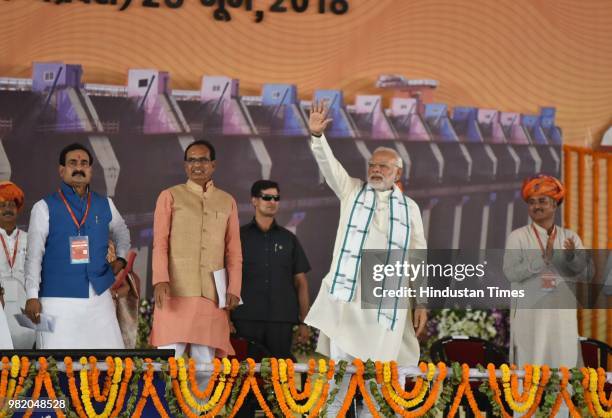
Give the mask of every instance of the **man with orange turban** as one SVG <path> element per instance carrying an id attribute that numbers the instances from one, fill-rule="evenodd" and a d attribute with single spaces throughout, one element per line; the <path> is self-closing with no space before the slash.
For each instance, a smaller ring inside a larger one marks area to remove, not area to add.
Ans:
<path id="1" fill-rule="evenodd" d="M 527 363 L 544 364 L 557 368 L 561 366 L 576 367 L 581 361 L 581 355 L 578 343 L 578 329 L 574 293 L 574 278 L 583 277 L 588 263 L 582 242 L 578 235 L 571 230 L 555 225 L 555 214 L 564 197 L 565 189 L 559 180 L 551 176 L 541 174 L 524 180 L 521 194 L 526 203 L 531 223 L 513 231 L 507 238 L 504 262 L 504 273 L 514 286 L 520 286 L 525 292 L 527 301 L 537 301 L 526 310 L 526 301 L 514 301 L 511 316 L 510 361 L 521 367 Z M 558 309 L 546 309 L 553 306 Z M 563 300 L 563 307 L 558 303 Z"/>
<path id="2" fill-rule="evenodd" d="M 4 310 L 11 336 L 12 344 L 15 349 L 32 349 L 35 339 L 35 334 L 33 330 L 20 326 L 15 319 L 14 315 L 21 312 L 20 308 L 25 304 L 26 297 L 24 279 L 24 266 L 27 242 L 27 233 L 17 228 L 17 217 L 24 204 L 24 193 L 18 186 L 9 181 L 1 181 L 0 186 L 0 239 L 2 246 L 2 251 L 0 255 L 0 285 L 4 290 L 3 298 Z"/>

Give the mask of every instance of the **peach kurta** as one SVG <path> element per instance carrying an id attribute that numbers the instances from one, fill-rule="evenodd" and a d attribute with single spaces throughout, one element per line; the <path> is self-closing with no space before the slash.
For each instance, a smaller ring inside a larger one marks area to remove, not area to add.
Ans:
<path id="1" fill-rule="evenodd" d="M 194 296 L 184 297 L 170 296 L 162 309 L 155 309 L 151 337 L 151 344 L 158 346 L 180 343 L 190 343 L 215 347 L 218 357 L 234 353 L 229 338 L 230 334 L 227 311 L 218 308 L 215 302 L 207 298 Z M 158 198 L 154 218 L 153 259 L 153 284 L 172 281 L 169 271 L 169 248 L 172 220 L 174 215 L 173 204 L 173 197 L 170 190 L 164 190 Z M 242 269 L 242 260 L 238 214 L 236 203 L 232 200 L 231 213 L 229 214 L 225 236 L 225 246 L 224 259 L 228 277 L 228 292 L 236 296 L 240 296 Z M 211 181 L 203 195 L 204 206 L 206 199 L 215 189 Z M 186 185 L 191 188 L 202 188 L 189 180 Z"/>

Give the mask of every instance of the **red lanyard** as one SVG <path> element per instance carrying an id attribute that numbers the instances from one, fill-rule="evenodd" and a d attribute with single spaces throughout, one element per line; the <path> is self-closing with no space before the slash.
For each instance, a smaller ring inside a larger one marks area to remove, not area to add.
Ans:
<path id="1" fill-rule="evenodd" d="M 543 258 L 546 259 L 546 247 L 545 249 L 538 234 L 537 230 L 533 224 L 531 225 L 536 237 L 542 253 Z M 556 226 L 554 226 L 553 232 L 552 232 L 550 238 L 549 236 L 549 241 L 552 239 L 553 243 L 556 236 Z M 548 245 L 548 240 L 547 243 Z"/>
<path id="2" fill-rule="evenodd" d="M 17 230 L 17 233 L 16 240 L 13 252 L 12 258 L 10 257 L 7 244 L 2 234 L 0 234 L 0 239 L 2 243 L 3 247 L 6 257 L 8 263 L 12 271 L 12 269 L 16 260 L 17 253 L 19 241 L 19 230 Z"/>
<path id="3" fill-rule="evenodd" d="M 74 213 L 72 209 L 68 203 L 62 191 L 58 187 L 58 192 L 66 207 L 74 223 L 79 231 L 85 222 L 87 218 L 89 212 L 91 201 L 91 194 L 92 193 L 88 192 L 87 205 L 85 213 L 81 221 L 78 222 Z"/>

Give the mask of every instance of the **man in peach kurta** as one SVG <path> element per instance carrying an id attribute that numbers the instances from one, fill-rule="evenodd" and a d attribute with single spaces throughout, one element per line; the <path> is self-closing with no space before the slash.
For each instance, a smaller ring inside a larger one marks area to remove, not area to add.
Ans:
<path id="1" fill-rule="evenodd" d="M 205 141 L 196 141 L 187 147 L 184 158 L 188 182 L 163 190 L 157 201 L 154 218 L 153 277 L 155 304 L 151 337 L 151 343 L 159 348 L 174 349 L 177 357 L 182 355 L 190 347 L 190 355 L 199 363 L 211 363 L 215 355 L 224 356 L 234 353 L 230 341 L 229 312 L 238 305 L 241 287 L 242 259 L 238 216 L 236 202 L 229 194 L 215 187 L 212 181 L 216 163 L 214 146 Z M 227 307 L 220 309 L 213 273 L 225 269 L 228 281 L 226 297 Z"/>

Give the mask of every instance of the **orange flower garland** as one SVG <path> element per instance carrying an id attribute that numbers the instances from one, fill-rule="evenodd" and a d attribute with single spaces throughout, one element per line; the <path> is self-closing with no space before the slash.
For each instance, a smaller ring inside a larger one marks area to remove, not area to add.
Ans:
<path id="1" fill-rule="evenodd" d="M 142 414 L 147 398 L 151 397 L 155 407 L 160 417 L 165 418 L 170 418 L 168 414 L 165 410 L 160 400 L 156 390 L 153 384 L 154 369 L 150 358 L 144 360 L 147 365 L 147 370 L 144 377 L 144 384 L 140 399 L 137 404 L 134 412 L 131 418 L 139 418 Z"/>
<path id="2" fill-rule="evenodd" d="M 465 391 L 465 395 L 467 396 L 468 402 L 472 411 L 477 418 L 482 417 L 482 413 L 479 409 L 472 390 L 471 386 L 469 382 L 469 378 L 468 376 Z M 462 367 L 464 373 L 469 373 L 469 367 L 467 364 L 463 364 Z"/>
<path id="3" fill-rule="evenodd" d="M 265 414 L 269 418 L 275 418 L 265 401 L 258 386 L 257 381 L 253 374 L 250 374 L 249 381 L 251 387 L 259 404 L 262 408 Z M 254 370 L 255 364 L 254 360 L 249 358 L 247 361 L 249 364 L 249 368 Z"/>
<path id="4" fill-rule="evenodd" d="M 271 362 L 272 382 L 273 388 L 282 411 L 286 417 L 293 417 L 294 413 L 303 414 L 312 411 L 317 403 L 319 403 L 319 398 L 327 394 L 324 394 L 325 384 L 329 381 L 330 369 L 334 369 L 335 365 L 333 361 L 328 362 L 322 359 L 319 360 L 319 366 L 318 379 L 313 383 L 314 388 L 308 392 L 310 392 L 309 396 L 305 403 L 301 405 L 296 403 L 289 388 L 293 370 L 287 367 L 287 363 L 284 359 L 278 360 L 272 357 Z M 309 376 L 309 380 L 312 380 L 312 376 Z M 325 383 L 321 380 L 325 377 Z"/>
<path id="5" fill-rule="evenodd" d="M 251 358 L 247 360 L 248 371 L 241 386 L 235 387 L 240 365 L 238 361 L 218 360 L 210 382 L 201 392 L 195 383 L 195 363 L 191 360 L 187 370 L 185 362 L 178 362 L 173 357 L 168 361 L 170 377 L 168 389 L 174 392 L 180 411 L 190 418 L 212 418 L 224 411 L 231 418 L 235 417 L 251 390 L 267 418 L 276 418 L 264 399 L 271 393 L 262 394 L 256 378 L 256 364 Z M 398 368 L 395 362 L 374 362 L 376 382 L 381 384 L 382 398 L 375 391 L 371 395 L 368 385 L 375 384 L 366 379 L 365 364 L 356 358 L 354 365 L 356 370 L 351 377 L 338 417 L 345 417 L 357 390 L 362 393 L 365 405 L 375 418 L 381 417 L 380 407 L 404 417 L 418 417 L 430 412 L 434 405 L 440 406 L 439 397 L 447 374 L 446 365 L 420 364 L 420 370 L 427 373 L 427 378 L 420 376 L 414 379 L 414 387 L 405 391 L 398 379 Z M 116 418 L 121 414 L 130 385 L 133 380 L 134 363 L 129 357 L 123 361 L 116 359 L 107 371 L 98 370 L 95 358 L 82 359 L 85 369 L 80 372 L 82 386 L 80 391 L 74 373 L 72 359 L 67 356 L 64 360 L 68 381 L 71 415 L 87 418 L 92 414 L 90 399 L 117 399 L 102 416 Z M 293 417 L 296 411 L 313 418 L 319 416 L 329 400 L 335 365 L 321 361 L 318 373 L 315 361 L 309 360 L 306 383 L 300 392 L 295 385 L 295 365 L 291 361 L 271 359 L 272 386 L 284 416 Z M 551 373 L 549 366 L 525 365 L 525 382 L 521 390 L 516 366 L 502 367 L 502 380 L 498 381 L 495 366 L 488 365 L 488 379 L 493 398 L 493 404 L 497 403 L 504 418 L 512 418 L 512 412 L 504 410 L 503 396 L 512 400 L 510 406 L 515 411 L 518 404 L 524 412 L 523 418 L 533 417 L 541 406 L 546 388 L 549 384 Z M 25 388 L 32 388 L 30 399 L 39 401 L 41 396 L 47 396 L 52 400 L 57 400 L 58 383 L 55 378 L 56 368 L 50 368 L 45 357 L 38 358 L 38 371 L 34 374 L 27 357 L 0 358 L 0 404 L 0 418 L 11 413 L 6 404 L 6 400 L 20 397 Z M 584 399 L 589 415 L 602 418 L 612 418 L 612 396 L 605 392 L 606 373 L 604 369 L 582 369 L 581 385 L 585 388 Z M 155 374 L 151 359 L 145 359 L 146 365 L 142 378 L 144 385 L 137 401 L 132 416 L 140 418 L 150 397 L 158 416 L 170 418 L 153 383 Z M 551 418 L 557 415 L 565 402 L 572 418 L 579 418 L 582 414 L 574 404 L 570 392 L 570 385 L 575 379 L 567 367 L 559 367 L 560 381 L 557 386 L 558 393 L 549 407 Z M 456 418 L 462 400 L 466 399 L 476 418 L 482 418 L 470 382 L 470 368 L 462 363 L 461 380 L 454 394 L 448 417 Z M 193 398 L 188 398 L 190 384 L 197 396 L 216 394 L 203 415 L 194 414 Z M 230 410 L 227 406 L 228 398 L 238 395 Z M 55 416 L 65 418 L 66 413 L 55 409 Z M 104 383 L 97 384 L 102 373 L 106 373 Z M 29 409 L 24 416 L 30 418 L 33 412 Z M 110 375 L 111 388 L 106 383 Z"/>
<path id="6" fill-rule="evenodd" d="M 99 378 L 100 372 L 97 366 L 97 359 L 93 356 L 89 357 L 90 372 L 88 375 L 89 385 L 92 389 L 92 395 L 97 402 L 104 402 L 106 401 L 111 388 L 112 378 L 114 371 L 114 362 L 112 356 L 107 356 L 105 360 L 107 367 L 107 373 L 102 393 L 100 393 Z"/>
<path id="7" fill-rule="evenodd" d="M 546 386 L 550 377 L 551 373 L 550 369 L 548 365 L 541 365 L 542 376 L 540 380 L 539 388 L 537 391 L 535 400 L 533 404 L 527 413 L 522 418 L 529 418 L 535 414 L 539 406 Z"/>
<path id="8" fill-rule="evenodd" d="M 550 417 L 556 417 L 560 409 L 563 399 L 568 407 L 570 414 L 571 418 L 580 418 L 581 416 L 580 412 L 576 408 L 572 401 L 570 396 L 567 390 L 567 386 L 569 381 L 569 372 L 567 367 L 561 367 L 560 370 L 562 377 L 560 391 L 551 410 Z"/>
<path id="9" fill-rule="evenodd" d="M 3 408 L 6 401 L 6 397 L 8 381 L 9 368 L 10 368 L 8 357 L 4 356 L 2 359 L 2 371 L 0 379 L 0 409 Z"/>
<path id="10" fill-rule="evenodd" d="M 489 385 L 493 391 L 495 402 L 499 405 L 501 413 L 503 418 L 512 418 L 512 415 L 508 414 L 503 405 L 501 398 L 501 392 L 498 385 L 496 376 L 495 371 L 495 367 L 492 363 L 488 363 L 487 369 L 489 374 L 488 382 L 489 380 Z"/>
<path id="11" fill-rule="evenodd" d="M 603 386 L 600 382 L 605 382 L 605 374 L 601 374 L 593 368 L 582 368 L 581 370 L 584 376 L 582 383 L 584 388 L 584 395 L 590 413 L 594 416 L 605 418 L 612 418 L 612 411 L 604 409 L 600 401 L 601 396 L 603 392 Z M 599 390 L 600 386 L 602 390 Z"/>
<path id="12" fill-rule="evenodd" d="M 188 365 L 188 372 L 190 384 L 190 388 L 192 392 L 197 398 L 201 399 L 205 399 L 210 397 L 212 393 L 214 386 L 218 376 L 221 369 L 221 361 L 216 357 L 213 362 L 214 366 L 214 370 L 211 376 L 207 386 L 203 392 L 199 390 L 196 378 L 195 361 L 190 357 Z"/>
<path id="13" fill-rule="evenodd" d="M 606 371 L 601 367 L 597 369 L 598 381 L 598 389 L 599 401 L 601 405 L 608 408 L 612 407 L 612 393 L 609 398 L 606 398 L 605 392 L 604 390 L 604 386 L 606 382 Z"/>
<path id="14" fill-rule="evenodd" d="M 82 405 L 76 384 L 73 369 L 73 362 L 71 357 L 65 357 L 64 362 L 66 368 L 66 372 L 68 379 L 68 386 L 73 408 L 75 409 L 80 418 L 88 418 L 86 413 Z"/>
<path id="15" fill-rule="evenodd" d="M 303 389 L 301 393 L 297 391 L 294 378 L 295 374 L 293 361 L 290 359 L 286 360 L 287 367 L 288 381 L 288 385 L 291 395 L 294 399 L 298 401 L 303 400 L 309 397 L 311 393 L 311 380 L 314 373 L 315 365 L 315 360 L 310 358 L 308 364 L 309 368 L 307 374 L 307 379 Z"/>
<path id="16" fill-rule="evenodd" d="M 39 370 L 37 375 L 35 378 L 35 383 L 33 392 L 30 400 L 36 401 L 40 396 L 41 390 L 46 377 L 48 377 L 48 371 L 47 373 L 48 364 L 46 358 L 40 356 L 39 360 Z M 33 409 L 31 408 L 24 413 L 23 417 L 28 418 L 32 415 Z M 61 418 L 65 415 L 60 411 L 61 415 Z"/>
<path id="17" fill-rule="evenodd" d="M 202 416 L 208 418 L 215 417 L 225 405 L 231 393 L 233 385 L 239 370 L 240 365 L 238 361 L 234 359 L 231 362 L 231 367 L 229 375 L 224 374 L 220 379 L 221 385 L 224 384 L 223 390 L 219 399 L 212 407 L 210 411 Z M 180 408 L 184 414 L 191 418 L 200 417 L 200 415 L 195 413 L 185 399 L 178 379 L 179 375 L 176 358 L 169 359 L 170 369 L 170 375 L 172 383 L 172 388 Z M 211 377 L 210 381 L 205 392 L 212 393 L 215 386 L 216 377 Z M 227 383 L 223 384 L 227 376 Z M 195 373 L 195 364 L 192 369 Z M 217 390 L 220 390 L 218 386 Z"/>
<path id="18" fill-rule="evenodd" d="M 463 397 L 465 390 L 465 383 L 467 379 L 469 383 L 469 372 L 467 378 L 466 375 L 465 368 L 462 372 L 462 380 L 460 385 L 458 386 L 456 394 L 448 414 L 448 418 L 454 418 L 455 414 L 457 413 L 460 402 Z"/>
<path id="19" fill-rule="evenodd" d="M 44 380 L 43 383 L 48 395 L 50 400 L 58 400 L 48 371 L 47 371 L 47 366 L 45 366 Z M 65 418 L 65 415 L 62 410 L 58 408 L 54 408 L 55 413 L 57 418 Z M 40 359 L 41 360 L 45 359 L 42 356 Z M 45 362 L 46 364 L 46 359 Z"/>
<path id="20" fill-rule="evenodd" d="M 529 364 L 524 365 L 525 375 L 523 381 L 523 393 L 521 394 L 518 393 L 518 376 L 516 373 L 512 373 L 511 378 L 511 387 L 512 395 L 516 402 L 523 403 L 527 401 L 529 396 L 529 392 L 532 384 L 533 366 Z M 516 365 L 512 365 L 510 369 L 514 372 L 516 369 Z"/>
<path id="21" fill-rule="evenodd" d="M 408 418 L 424 416 L 434 405 L 442 388 L 443 383 L 447 373 L 446 365 L 443 362 L 438 363 L 439 374 L 426 400 L 421 407 L 416 410 L 411 411 L 407 411 L 395 402 L 390 395 L 385 385 L 383 388 L 383 395 L 391 408 L 397 413 L 404 417 L 408 417 Z M 369 412 L 373 412 L 371 407 Z"/>
<path id="22" fill-rule="evenodd" d="M 326 377 L 327 381 L 324 386 L 322 394 L 318 401 L 310 412 L 307 418 L 313 418 L 318 417 L 320 411 L 327 400 L 329 394 L 330 386 L 330 381 L 333 379 L 335 370 L 335 364 L 334 360 L 329 360 L 329 369 Z"/>
<path id="23" fill-rule="evenodd" d="M 535 396 L 534 401 L 523 417 L 524 418 L 529 418 L 537 411 L 545 388 L 550 377 L 550 368 L 546 365 L 541 366 L 542 375 Z M 513 418 L 505 409 L 501 400 L 501 392 L 497 382 L 497 379 L 495 373 L 495 366 L 490 363 L 487 368 L 489 373 L 489 383 L 494 393 L 494 398 L 500 408 L 503 418 Z"/>
<path id="24" fill-rule="evenodd" d="M 17 388 L 15 390 L 13 394 L 13 399 L 16 399 L 21 393 L 23 389 L 25 381 L 26 378 L 30 367 L 30 362 L 28 358 L 24 356 L 24 357 L 21 358 L 21 370 L 19 375 L 19 379 L 17 384 Z"/>
<path id="25" fill-rule="evenodd" d="M 450 418 L 454 417 L 458 409 L 461 400 L 464 395 L 466 396 L 469 405 L 476 418 L 482 418 L 483 416 L 474 397 L 471 387 L 469 379 L 469 374 L 470 370 L 468 365 L 464 363 L 462 366 L 462 382 L 458 387 L 457 392 L 450 410 L 448 416 Z"/>
<path id="26" fill-rule="evenodd" d="M 376 407 L 371 399 L 368 391 L 366 390 L 363 375 L 365 371 L 364 363 L 359 359 L 355 359 L 353 362 L 357 369 L 356 374 L 357 379 L 356 380 L 364 401 L 370 412 L 374 418 L 379 418 L 380 416 Z"/>
<path id="27" fill-rule="evenodd" d="M 279 382 L 280 381 L 278 369 L 278 362 L 276 358 L 271 358 L 271 368 L 273 388 L 278 402 L 282 412 L 287 418 L 291 418 L 293 415 L 291 411 L 287 405 Z"/>
<path id="28" fill-rule="evenodd" d="M 393 361 L 391 362 L 392 384 L 393 388 L 397 394 L 401 397 L 405 399 L 410 399 L 415 397 L 421 390 L 424 380 L 422 377 L 418 377 L 415 382 L 414 387 L 410 391 L 406 391 L 399 383 L 397 362 Z M 426 373 L 427 369 L 427 364 L 424 362 L 420 362 L 419 367 L 422 373 Z"/>
<path id="29" fill-rule="evenodd" d="M 110 416 L 112 418 L 117 417 L 123 408 L 124 403 L 129 383 L 132 377 L 134 364 L 131 358 L 127 357 L 125 360 L 125 367 L 124 374 L 115 407 Z"/>
<path id="30" fill-rule="evenodd" d="M 274 418 L 274 415 L 266 403 L 258 388 L 256 379 L 254 375 L 255 371 L 255 363 L 253 359 L 249 358 L 247 359 L 248 369 L 248 375 L 244 382 L 240 393 L 229 415 L 229 418 L 233 418 L 237 414 L 244 402 L 248 393 L 252 390 L 260 406 L 263 410 L 267 418 Z"/>
<path id="31" fill-rule="evenodd" d="M 358 385 L 358 378 L 356 372 L 350 379 L 348 388 L 341 408 L 338 413 L 338 418 L 344 418 L 350 407 Z M 361 363 L 362 373 L 364 368 L 363 363 Z"/>

